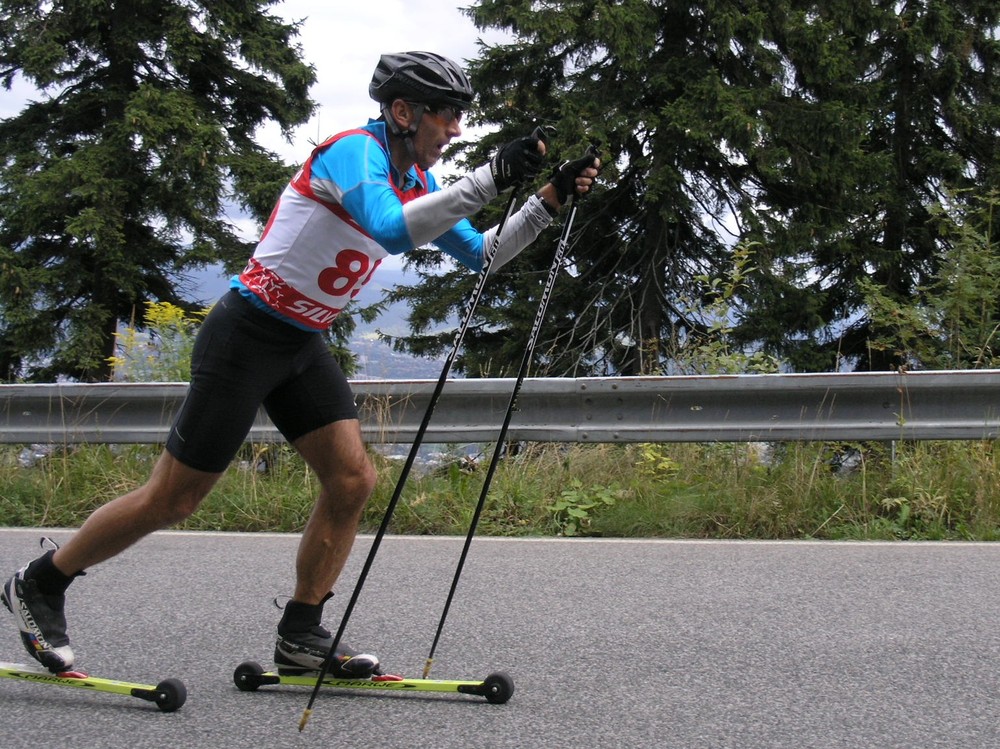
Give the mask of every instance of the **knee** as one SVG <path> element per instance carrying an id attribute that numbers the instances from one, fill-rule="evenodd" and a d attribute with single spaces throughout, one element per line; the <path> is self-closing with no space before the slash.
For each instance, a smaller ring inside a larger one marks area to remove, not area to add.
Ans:
<path id="1" fill-rule="evenodd" d="M 329 480 L 323 482 L 327 493 L 342 507 L 355 511 L 361 510 L 374 490 L 377 480 L 377 473 L 368 456 L 364 456 L 349 466 L 341 466 Z"/>
<path id="2" fill-rule="evenodd" d="M 169 510 L 172 515 L 169 525 L 180 523 L 190 517 L 198 508 L 204 498 L 204 494 L 197 492 L 190 492 L 173 498 L 169 505 Z"/>
<path id="3" fill-rule="evenodd" d="M 162 528 L 177 524 L 185 520 L 195 512 L 211 488 L 211 483 L 191 482 L 181 482 L 164 480 L 164 472 L 155 471 L 149 481 L 135 492 L 140 510 L 148 522 Z"/>
<path id="4" fill-rule="evenodd" d="M 355 497 L 358 504 L 363 506 L 374 490 L 377 480 L 377 473 L 370 459 L 366 455 L 363 460 L 356 466 L 347 480 L 350 485 L 348 493 Z"/>
<path id="5" fill-rule="evenodd" d="M 188 468 L 164 450 L 149 480 L 138 492 L 143 509 L 151 521 L 162 528 L 182 522 L 195 512 L 213 487 L 221 474 L 211 474 Z"/>
<path id="6" fill-rule="evenodd" d="M 204 497 L 201 492 L 189 492 L 165 494 L 153 492 L 147 499 L 147 507 L 150 515 L 156 517 L 159 527 L 168 527 L 182 522 L 191 516 L 199 507 Z"/>

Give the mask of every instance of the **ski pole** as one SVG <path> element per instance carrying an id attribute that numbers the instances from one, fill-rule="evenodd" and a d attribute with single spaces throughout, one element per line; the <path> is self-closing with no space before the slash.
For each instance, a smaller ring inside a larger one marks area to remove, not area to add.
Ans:
<path id="1" fill-rule="evenodd" d="M 570 208 L 543 289 L 514 386 L 471 522 L 430 651 L 424 665 L 423 678 L 428 678 L 437 646 L 474 536 L 476 531 L 499 460 L 502 445 L 506 437 L 520 390 L 531 362 L 535 345 L 542 325 L 554 285 L 569 245 L 570 234 L 577 210 L 577 197 L 574 193 L 570 198 Z M 596 144 L 592 144 L 587 152 L 596 158 L 599 154 Z"/>
<path id="2" fill-rule="evenodd" d="M 451 350 L 445 361 L 440 375 L 399 477 L 352 594 L 318 676 L 306 708 L 299 723 L 299 732 L 303 731 L 311 715 L 314 703 L 335 657 L 336 648 L 342 637 L 399 500 L 436 406 L 474 314 L 476 307 L 484 289 L 493 259 L 499 246 L 503 228 L 512 213 L 518 192 L 518 185 L 514 185 L 490 247 L 484 257 L 483 266 L 468 300 L 465 312 L 459 327 Z M 545 141 L 547 136 L 541 128 L 537 128 L 533 134 Z"/>

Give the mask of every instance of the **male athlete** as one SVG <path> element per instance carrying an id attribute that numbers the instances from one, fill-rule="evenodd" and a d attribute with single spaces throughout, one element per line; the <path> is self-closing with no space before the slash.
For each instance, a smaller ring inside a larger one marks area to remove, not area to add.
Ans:
<path id="1" fill-rule="evenodd" d="M 274 658 L 281 674 L 319 671 L 333 641 L 321 622 L 323 607 L 350 553 L 363 508 L 377 480 L 364 446 L 352 391 L 320 335 L 370 278 L 383 258 L 431 243 L 477 272 L 482 268 L 485 252 L 495 243 L 496 227 L 480 234 L 466 219 L 511 185 L 535 178 L 542 166 L 545 147 L 536 136 L 521 137 L 502 147 L 492 160 L 448 187 L 441 187 L 429 172 L 451 140 L 461 134 L 461 117 L 474 98 L 466 74 L 452 60 L 428 52 L 382 55 L 368 90 L 381 109 L 380 119 L 332 137 L 316 147 L 278 199 L 252 258 L 201 325 L 193 350 L 190 387 L 147 484 L 98 508 L 63 546 L 33 560 L 5 582 L 0 597 L 16 617 L 26 651 L 54 673 L 71 669 L 74 660 L 64 616 L 65 592 L 73 579 L 157 530 L 191 516 L 243 444 L 260 406 L 319 479 L 319 493 L 297 550 L 294 593 L 278 624 Z M 563 166 L 507 220 L 495 256 L 494 269 L 513 258 L 547 226 L 571 192 L 587 192 L 598 173 L 599 161 L 587 156 Z M 378 658 L 340 645 L 330 673 L 340 678 L 365 678 L 378 671 Z"/>

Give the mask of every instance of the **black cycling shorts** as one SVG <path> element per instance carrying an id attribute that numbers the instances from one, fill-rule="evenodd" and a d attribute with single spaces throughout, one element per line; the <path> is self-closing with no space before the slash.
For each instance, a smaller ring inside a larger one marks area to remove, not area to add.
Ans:
<path id="1" fill-rule="evenodd" d="M 234 289 L 220 299 L 201 325 L 193 347 L 190 388 L 169 433 L 166 448 L 179 461 L 192 468 L 215 473 L 224 471 L 248 435 L 261 405 L 286 440 L 290 442 L 316 429 L 337 421 L 358 418 L 353 393 L 339 365 L 329 351 L 321 333 L 301 330 L 255 307 Z"/>

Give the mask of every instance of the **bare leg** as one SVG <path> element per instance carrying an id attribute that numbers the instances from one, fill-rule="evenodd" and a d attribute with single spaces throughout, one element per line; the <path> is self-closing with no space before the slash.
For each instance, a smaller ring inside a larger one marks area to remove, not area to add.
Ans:
<path id="1" fill-rule="evenodd" d="M 184 520 L 195 510 L 222 474 L 198 471 L 186 466 L 164 450 L 147 483 L 135 490 L 104 505 L 92 513 L 76 534 L 55 552 L 53 562 L 59 570 L 68 575 L 87 569 L 116 555 L 152 532 Z"/>
<path id="2" fill-rule="evenodd" d="M 328 425 L 303 436 L 293 444 L 318 477 L 321 485 L 320 492 L 300 542 L 296 560 L 296 583 L 294 600 L 307 604 L 318 604 L 325 598 L 338 578 L 350 553 L 364 506 L 375 485 L 376 473 L 365 451 L 358 420 L 345 420 Z"/>

